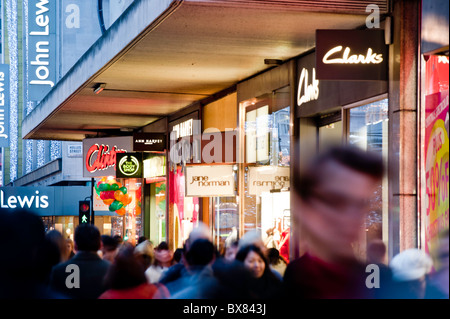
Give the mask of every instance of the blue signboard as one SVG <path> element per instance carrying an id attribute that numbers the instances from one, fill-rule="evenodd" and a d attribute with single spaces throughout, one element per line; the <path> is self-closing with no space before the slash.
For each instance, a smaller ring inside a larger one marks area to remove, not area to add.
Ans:
<path id="1" fill-rule="evenodd" d="M 9 120 L 10 98 L 10 92 L 9 69 L 9 65 L 5 64 L 0 64 L 0 147 L 9 147 Z"/>
<path id="2" fill-rule="evenodd" d="M 29 42 L 28 49 L 28 99 L 31 101 L 38 101 L 42 100 L 55 84 L 56 80 L 56 5 L 56 1 L 52 0 L 30 0 L 28 8 L 28 38 Z"/>

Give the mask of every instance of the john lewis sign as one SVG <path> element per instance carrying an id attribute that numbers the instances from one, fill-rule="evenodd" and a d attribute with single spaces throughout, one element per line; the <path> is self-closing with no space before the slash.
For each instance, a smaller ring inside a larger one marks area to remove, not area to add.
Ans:
<path id="1" fill-rule="evenodd" d="M 0 64 L 0 147 L 9 147 L 9 120 L 10 100 L 9 69 L 9 65 L 5 64 Z"/>
<path id="2" fill-rule="evenodd" d="M 78 201 L 90 196 L 90 186 L 48 186 L 36 187 L 26 186 L 24 187 L 0 187 L 0 211 L 12 211 L 20 209 L 26 209 L 40 216 L 60 216 L 64 215 L 71 216 L 78 216 Z"/>
<path id="3" fill-rule="evenodd" d="M 28 67 L 28 98 L 32 101 L 38 101 L 42 100 L 55 84 L 56 78 L 56 1 L 52 0 L 30 0 L 28 6 Z"/>

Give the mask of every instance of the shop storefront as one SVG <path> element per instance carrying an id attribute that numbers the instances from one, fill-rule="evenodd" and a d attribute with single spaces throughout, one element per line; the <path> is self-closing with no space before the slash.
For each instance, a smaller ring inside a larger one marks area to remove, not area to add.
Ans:
<path id="1" fill-rule="evenodd" d="M 142 177 L 133 177 L 136 175 L 121 175 L 115 174 L 119 165 L 127 165 L 127 161 L 130 162 L 128 166 L 134 165 L 139 166 L 141 163 L 136 164 L 136 160 L 124 157 L 123 163 L 119 163 L 120 159 L 120 154 L 127 154 L 133 152 L 133 139 L 131 135 L 124 137 L 96 138 L 83 140 L 83 177 L 91 177 L 93 181 L 93 202 L 94 220 L 95 224 L 103 234 L 114 236 L 119 234 L 124 240 L 135 244 L 139 237 L 143 235 L 142 200 Z M 141 173 L 136 176 L 142 176 L 142 167 Z"/>
<path id="2" fill-rule="evenodd" d="M 201 132 L 201 123 L 198 110 L 170 122 L 168 127 L 170 142 L 168 182 L 169 188 L 169 200 L 168 215 L 169 223 L 168 227 L 169 237 L 169 243 L 173 249 L 182 247 L 185 241 L 188 237 L 191 231 L 198 223 L 200 216 L 200 202 L 199 197 L 186 196 L 186 181 L 185 177 L 186 173 L 186 164 L 188 164 L 199 161 L 200 153 L 199 137 Z"/>
<path id="3" fill-rule="evenodd" d="M 324 55 L 329 55 L 329 48 L 336 47 L 336 43 L 327 43 L 324 48 L 319 47 L 313 52 L 297 59 L 297 71 L 298 75 L 296 101 L 297 107 L 296 120 L 298 124 L 299 166 L 303 165 L 316 154 L 332 146 L 346 144 L 355 145 L 365 150 L 381 154 L 387 166 L 388 152 L 388 104 L 387 66 L 383 66 L 384 77 L 373 79 L 357 78 L 375 72 L 360 70 L 353 65 L 343 63 L 335 70 L 322 69 L 317 72 Z M 367 243 L 375 239 L 382 239 L 387 246 L 389 239 L 389 218 L 387 175 L 379 185 L 370 207 L 370 211 L 361 230 L 361 241 L 355 245 L 355 251 L 360 258 L 364 259 Z M 332 41 L 348 41 L 343 46 L 357 52 L 348 42 L 353 31 L 348 36 L 331 34 Z M 361 42 L 357 41 L 359 52 L 368 50 Z M 371 46 L 374 52 L 378 52 L 375 46 L 372 40 Z M 319 39 L 318 44 L 322 46 L 323 42 Z M 370 39 L 370 33 L 366 38 Z M 381 45 L 384 45 L 384 38 Z M 387 58 L 387 54 L 382 57 Z"/>

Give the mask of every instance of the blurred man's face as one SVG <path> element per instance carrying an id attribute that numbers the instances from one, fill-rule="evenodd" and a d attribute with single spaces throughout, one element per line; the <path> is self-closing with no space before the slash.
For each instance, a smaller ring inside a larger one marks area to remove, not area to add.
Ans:
<path id="1" fill-rule="evenodd" d="M 302 229 L 309 238 L 314 247 L 320 250 L 330 252 L 336 256 L 347 257 L 353 256 L 353 251 L 350 245 L 357 240 L 362 231 L 365 216 L 368 211 L 369 205 L 369 201 L 373 195 L 378 182 L 369 176 L 350 169 L 337 163 L 331 162 L 323 166 L 322 174 L 325 176 L 315 189 L 311 190 L 312 196 L 307 200 L 301 202 L 301 208 L 298 212 L 298 219 L 301 224 Z"/>

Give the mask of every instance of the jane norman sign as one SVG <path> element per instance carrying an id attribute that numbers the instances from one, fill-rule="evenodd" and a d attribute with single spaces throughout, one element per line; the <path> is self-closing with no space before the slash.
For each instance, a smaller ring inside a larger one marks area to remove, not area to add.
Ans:
<path id="1" fill-rule="evenodd" d="M 269 192 L 272 190 L 279 190 L 290 187 L 290 167 L 266 166 L 253 166 L 249 168 L 249 177 L 248 181 L 249 193 L 251 195 L 261 195 L 262 192 Z"/>
<path id="2" fill-rule="evenodd" d="M 83 177 L 116 176 L 116 172 L 115 167 L 118 153 L 125 153 L 131 151 L 132 147 L 132 136 L 126 136 L 124 137 L 98 138 L 86 139 L 83 140 Z"/>
<path id="3" fill-rule="evenodd" d="M 386 81 L 388 73 L 388 49 L 385 43 L 384 30 L 376 29 L 368 30 L 316 30 L 316 63 L 317 79 L 322 80 L 381 80 Z"/>
<path id="4" fill-rule="evenodd" d="M 213 166 L 195 165 L 190 166 L 186 166 L 186 173 L 185 177 L 186 189 L 186 196 L 204 197 L 235 196 L 235 176 L 233 168 L 233 165 L 217 165 Z"/>

